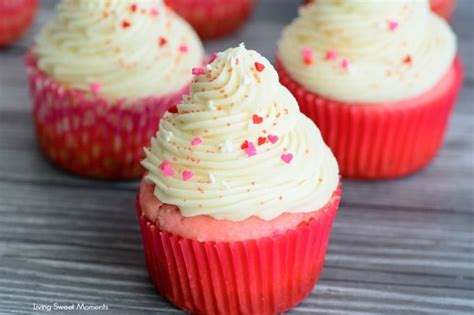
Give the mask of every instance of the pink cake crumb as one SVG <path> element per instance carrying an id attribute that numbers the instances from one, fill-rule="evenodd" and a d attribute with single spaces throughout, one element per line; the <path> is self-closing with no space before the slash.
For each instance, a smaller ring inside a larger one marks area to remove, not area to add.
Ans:
<path id="1" fill-rule="evenodd" d="M 266 221 L 257 217 L 253 216 L 241 221 L 237 222 L 226 220 L 218 220 L 206 215 L 199 215 L 191 217 L 186 217 L 182 216 L 177 206 L 165 204 L 158 200 L 153 193 L 154 185 L 143 179 L 140 186 L 139 199 L 140 206 L 144 214 L 150 221 L 155 222 L 160 229 L 185 238 L 200 241 L 221 241 L 226 242 L 253 239 L 258 239 L 264 237 L 277 235 L 291 229 L 295 228 L 300 224 L 318 218 L 323 211 L 341 196 L 335 194 L 324 208 L 308 213 L 284 213 L 272 220 Z"/>

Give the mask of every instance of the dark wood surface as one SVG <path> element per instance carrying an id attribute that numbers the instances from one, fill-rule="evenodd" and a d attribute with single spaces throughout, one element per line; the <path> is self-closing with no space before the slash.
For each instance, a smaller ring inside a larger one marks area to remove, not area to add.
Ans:
<path id="1" fill-rule="evenodd" d="M 334 225 L 322 278 L 307 299 L 288 313 L 295 314 L 474 314 L 474 179 L 474 110 L 474 37 L 473 33 L 474 1 L 461 0 L 452 25 L 458 34 L 460 50 L 466 69 L 465 84 L 452 118 L 443 148 L 433 162 L 419 173 L 399 180 L 370 182 L 344 180 L 342 205 Z M 72 303 L 107 304 L 111 313 L 141 314 L 150 313 L 168 314 L 181 313 L 155 292 L 145 269 L 139 229 L 135 215 L 134 202 L 138 182 L 109 182 L 93 181 L 68 175 L 49 164 L 39 152 L 34 134 L 22 57 L 39 28 L 52 14 L 53 1 L 44 0 L 36 24 L 26 37 L 9 48 L 0 50 L 0 313 L 33 313 L 33 304 Z M 296 15 L 297 0 L 261 0 L 254 16 L 239 33 L 223 40 L 206 43 L 208 51 L 220 50 L 243 41 L 249 48 L 256 49 L 272 60 L 281 29 Z"/>

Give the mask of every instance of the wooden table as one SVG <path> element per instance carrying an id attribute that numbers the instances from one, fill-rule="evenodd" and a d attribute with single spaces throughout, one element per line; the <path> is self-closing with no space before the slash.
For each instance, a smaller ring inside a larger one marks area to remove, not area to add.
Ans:
<path id="1" fill-rule="evenodd" d="M 141 240 L 134 207 L 134 201 L 138 182 L 99 182 L 75 177 L 58 170 L 47 162 L 39 151 L 34 134 L 22 57 L 39 28 L 52 14 L 53 1 L 44 1 L 38 21 L 26 38 L 7 49 L 0 50 L 0 313 L 33 313 L 33 304 L 64 304 L 81 302 L 98 305 L 107 304 L 110 313 L 157 313 L 164 314 L 181 313 L 155 292 L 145 269 Z M 474 46 L 473 23 L 474 0 L 460 0 L 453 26 L 459 37 L 459 45 L 466 69 L 465 85 L 452 118 L 443 148 L 433 162 L 418 174 L 394 181 L 366 182 L 345 180 L 343 184 L 344 195 L 340 211 L 334 225 L 323 275 L 310 297 L 289 312 L 295 314 L 474 314 L 474 235 L 473 231 L 474 197 L 474 114 L 473 110 L 474 88 Z M 271 59 L 281 30 L 296 14 L 297 0 L 260 0 L 255 16 L 238 34 L 226 39 L 206 44 L 208 51 L 220 50 L 245 41 L 248 47 L 259 51 Z"/>

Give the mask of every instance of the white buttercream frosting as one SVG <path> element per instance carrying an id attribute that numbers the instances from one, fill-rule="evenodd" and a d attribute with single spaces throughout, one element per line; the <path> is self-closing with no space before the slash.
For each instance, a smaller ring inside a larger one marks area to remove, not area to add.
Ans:
<path id="1" fill-rule="evenodd" d="M 63 0 L 58 4 L 56 17 L 47 24 L 37 37 L 33 52 L 37 56 L 39 68 L 61 83 L 69 87 L 84 90 L 92 90 L 102 96 L 111 99 L 133 99 L 151 96 L 161 96 L 178 91 L 187 85 L 191 79 L 190 69 L 195 66 L 201 64 L 203 57 L 203 48 L 196 34 L 188 24 L 165 6 L 162 0 L 142 0 L 138 1 L 124 0 Z"/>
<path id="2" fill-rule="evenodd" d="M 148 172 L 146 179 L 155 185 L 154 194 L 162 202 L 178 206 L 183 216 L 209 215 L 217 219 L 240 221 L 254 215 L 268 221 L 285 212 L 310 212 L 318 210 L 326 204 L 337 187 L 339 179 L 337 163 L 329 148 L 325 144 L 316 125 L 300 112 L 295 99 L 279 82 L 277 73 L 267 59 L 242 45 L 218 54 L 210 66 L 196 70 L 204 73 L 195 76 L 191 88 L 191 94 L 177 106 L 177 113 L 167 113 L 160 123 L 159 133 L 151 140 L 151 147 L 146 149 L 146 157 L 142 163 Z M 171 140 L 166 139 L 171 132 Z"/>
<path id="3" fill-rule="evenodd" d="M 456 39 L 448 24 L 430 11 L 428 0 L 353 0 L 349 1 L 333 0 L 318 0 L 313 3 L 300 8 L 299 16 L 285 29 L 279 43 L 278 56 L 282 64 L 291 77 L 308 90 L 334 100 L 356 103 L 376 103 L 401 100 L 417 96 L 428 90 L 436 84 L 452 65 L 456 50 Z"/>

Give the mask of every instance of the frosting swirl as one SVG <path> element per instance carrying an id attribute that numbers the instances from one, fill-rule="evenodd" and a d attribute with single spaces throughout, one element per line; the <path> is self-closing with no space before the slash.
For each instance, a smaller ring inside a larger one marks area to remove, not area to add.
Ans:
<path id="1" fill-rule="evenodd" d="M 242 45 L 218 54 L 205 69 L 192 69 L 197 74 L 191 85 L 191 93 L 177 107 L 177 113 L 167 113 L 161 121 L 159 130 L 149 149 L 145 149 L 146 157 L 142 163 L 148 171 L 146 179 L 155 185 L 154 194 L 162 202 L 178 206 L 183 216 L 209 215 L 217 219 L 240 221 L 254 215 L 268 221 L 285 212 L 309 212 L 318 210 L 328 202 L 339 181 L 337 163 L 329 148 L 325 145 L 315 124 L 300 112 L 295 99 L 278 81 L 278 75 L 269 62 L 255 51 L 247 50 Z"/>
<path id="2" fill-rule="evenodd" d="M 447 71 L 453 62 L 456 51 L 456 38 L 447 23 L 430 11 L 428 0 L 396 0 L 390 1 L 364 0 L 339 1 L 335 0 L 318 0 L 313 3 L 300 8 L 299 15 L 284 31 L 279 43 L 278 56 L 286 71 L 306 89 L 331 99 L 353 103 L 375 103 L 401 100 L 417 96 L 433 87 Z"/>
<path id="3" fill-rule="evenodd" d="M 33 52 L 38 58 L 39 68 L 66 86 L 83 90 L 91 90 L 101 96 L 111 99 L 134 99 L 151 96 L 161 96 L 178 91 L 189 83 L 191 79 L 190 69 L 194 66 L 201 64 L 203 57 L 203 48 L 196 34 L 188 24 L 165 6 L 162 0 L 96 0 L 92 1 L 72 0 L 62 0 L 57 7 L 57 14 L 54 20 L 47 24 L 37 37 Z"/>

